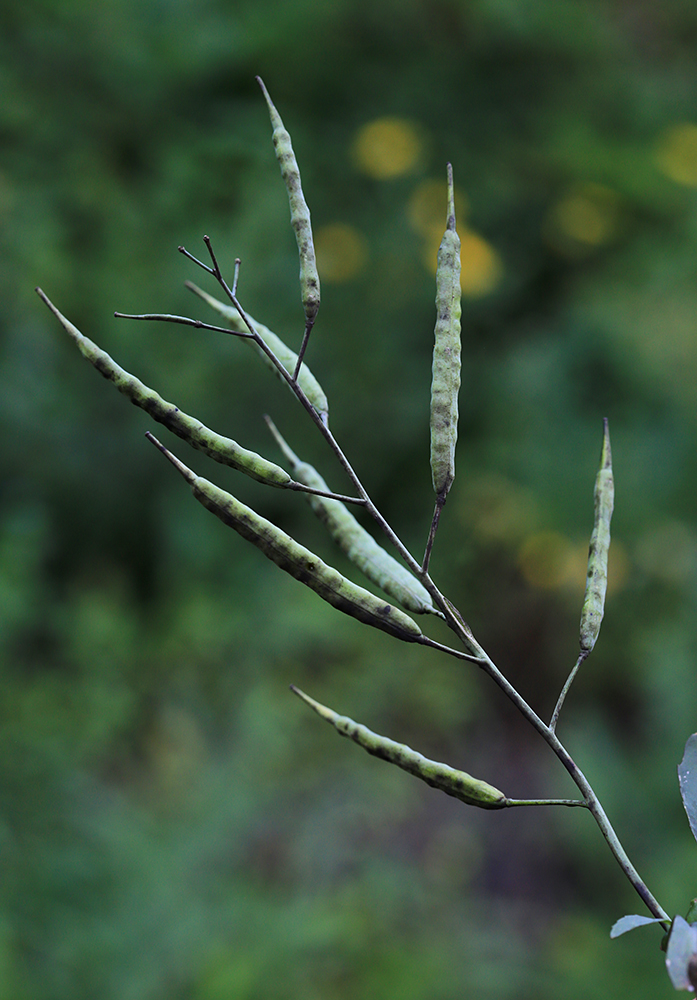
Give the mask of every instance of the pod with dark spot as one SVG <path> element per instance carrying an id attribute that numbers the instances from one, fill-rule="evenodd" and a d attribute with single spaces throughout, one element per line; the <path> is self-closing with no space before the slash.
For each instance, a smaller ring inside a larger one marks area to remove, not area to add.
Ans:
<path id="1" fill-rule="evenodd" d="M 273 130 L 272 139 L 284 182 L 288 193 L 292 226 L 296 236 L 300 262 L 300 281 L 302 302 L 306 321 L 306 330 L 310 329 L 314 323 L 320 304 L 320 283 L 317 269 L 310 214 L 302 189 L 300 174 L 289 133 L 285 128 L 281 118 L 271 99 L 261 78 L 257 77 L 269 110 Z"/>
<path id="2" fill-rule="evenodd" d="M 290 475 L 280 467 L 252 451 L 245 449 L 232 439 L 218 434 L 196 419 L 186 414 L 118 365 L 112 358 L 78 330 L 50 301 L 40 288 L 36 291 L 59 320 L 82 354 L 96 369 L 135 404 L 147 412 L 157 421 L 198 450 L 202 451 L 218 462 L 236 469 L 256 480 L 272 486 L 283 487 L 293 482 Z"/>
<path id="3" fill-rule="evenodd" d="M 214 484 L 197 476 L 148 433 L 147 437 L 163 452 L 190 485 L 195 498 L 222 521 L 258 548 L 277 565 L 311 589 L 334 607 L 355 618 L 405 641 L 419 642 L 424 636 L 417 624 L 403 612 L 350 581 L 278 527 Z"/>
<path id="4" fill-rule="evenodd" d="M 344 503 L 338 500 L 307 493 L 305 497 L 316 515 L 326 526 L 333 539 L 354 565 L 358 566 L 367 578 L 377 585 L 387 594 L 413 613 L 443 615 L 434 606 L 428 592 L 418 579 L 402 564 L 389 554 L 357 520 Z M 311 464 L 301 461 L 284 440 L 268 417 L 267 422 L 292 470 L 294 479 L 307 486 L 323 492 L 332 492 L 323 478 Z"/>
<path id="5" fill-rule="evenodd" d="M 366 727 L 340 715 L 311 698 L 296 687 L 291 685 L 291 690 L 295 693 L 342 735 L 353 740 L 371 754 L 394 764 L 424 781 L 428 784 L 470 805 L 488 809 L 503 808 L 509 803 L 504 793 L 485 782 L 453 768 L 446 764 L 435 762 L 406 746 L 376 734 Z"/>
<path id="6" fill-rule="evenodd" d="M 455 473 L 455 449 L 457 440 L 458 410 L 458 399 L 461 377 L 461 321 L 460 256 L 460 240 L 456 228 L 452 166 L 448 163 L 448 204 L 446 229 L 438 251 L 436 278 L 436 307 L 437 311 L 433 357 L 430 422 L 431 446 L 430 456 L 433 486 L 441 506 L 452 484 Z"/>
<path id="7" fill-rule="evenodd" d="M 603 616 L 607 587 L 607 573 L 610 542 L 610 527 L 614 504 L 614 486 L 611 449 L 607 417 L 604 421 L 603 442 L 599 470 L 597 474 L 594 491 L 594 525 L 590 541 L 586 587 L 580 626 L 580 646 L 582 652 L 588 654 L 593 649 L 599 633 Z"/>
<path id="8" fill-rule="evenodd" d="M 326 395 L 307 365 L 303 362 L 298 373 L 297 382 L 326 426 L 328 422 L 328 403 Z M 256 332 L 292 376 L 297 364 L 298 355 L 293 351 L 273 332 L 249 315 L 249 320 Z M 192 282 L 187 281 L 186 286 L 226 319 L 233 331 L 239 333 L 249 333 L 248 328 L 236 308 L 220 301 L 203 290 Z M 245 337 L 244 342 L 250 344 L 257 352 L 266 365 L 275 373 L 277 377 L 282 378 L 278 370 L 269 357 L 251 337 Z"/>

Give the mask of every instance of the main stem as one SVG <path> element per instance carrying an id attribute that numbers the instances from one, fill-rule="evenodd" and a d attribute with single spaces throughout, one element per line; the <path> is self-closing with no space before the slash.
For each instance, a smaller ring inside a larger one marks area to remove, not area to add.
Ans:
<path id="1" fill-rule="evenodd" d="M 599 827 L 612 853 L 626 876 L 653 915 L 657 918 L 666 922 L 666 928 L 670 921 L 670 917 L 654 897 L 630 860 L 590 783 L 561 742 L 553 729 L 540 718 L 504 676 L 480 646 L 482 657 L 481 666 L 540 734 L 550 747 L 566 769 L 583 796 L 588 809 Z"/>

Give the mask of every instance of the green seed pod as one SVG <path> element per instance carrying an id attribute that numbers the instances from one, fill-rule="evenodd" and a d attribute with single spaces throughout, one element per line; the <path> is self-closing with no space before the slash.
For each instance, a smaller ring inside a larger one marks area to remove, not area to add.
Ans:
<path id="1" fill-rule="evenodd" d="M 430 785 L 468 804 L 487 809 L 504 808 L 508 803 L 504 793 L 485 782 L 474 778 L 445 764 L 433 761 L 406 746 L 376 734 L 366 727 L 325 707 L 292 685 L 291 690 L 295 693 L 342 735 L 352 739 L 371 754 L 392 763 L 418 777 Z"/>
<path id="2" fill-rule="evenodd" d="M 580 624 L 580 645 L 582 652 L 589 653 L 593 649 L 599 633 L 603 616 L 607 585 L 607 571 L 610 542 L 610 527 L 614 504 L 614 487 L 611 450 L 607 418 L 605 420 L 600 465 L 595 484 L 594 495 L 594 525 L 590 541 L 586 588 Z"/>
<path id="3" fill-rule="evenodd" d="M 303 362 L 300 368 L 297 381 L 324 424 L 328 425 L 328 403 L 326 395 L 307 365 Z M 298 355 L 284 344 L 278 336 L 249 315 L 249 320 L 257 333 L 292 376 L 297 364 Z M 237 309 L 218 300 L 204 291 L 192 282 L 186 281 L 186 286 L 226 319 L 233 331 L 240 333 L 248 333 L 248 329 Z M 244 342 L 250 344 L 256 351 L 264 362 L 277 377 L 282 378 L 278 370 L 268 356 L 251 337 L 245 337 Z"/>
<path id="4" fill-rule="evenodd" d="M 431 433 L 431 465 L 433 485 L 438 498 L 444 501 L 454 479 L 458 416 L 458 397 L 461 375 L 461 340 L 460 240 L 456 228 L 452 166 L 448 163 L 448 202 L 447 225 L 438 253 L 436 277 L 436 319 L 432 377 L 430 429 Z"/>
<path id="5" fill-rule="evenodd" d="M 38 294 L 56 316 L 86 359 L 136 405 L 196 449 L 204 452 L 219 463 L 232 467 L 265 484 L 280 487 L 285 486 L 292 482 L 290 475 L 279 466 L 244 448 L 232 439 L 219 435 L 194 418 L 186 414 L 173 404 L 166 401 L 156 392 L 116 364 L 110 356 L 85 336 L 68 320 L 62 315 L 41 290 L 37 289 Z"/>
<path id="6" fill-rule="evenodd" d="M 434 606 L 428 592 L 418 579 L 402 564 L 385 551 L 361 525 L 342 501 L 305 493 L 306 499 L 317 516 L 326 526 L 331 536 L 345 554 L 367 577 L 387 594 L 412 612 L 419 614 L 428 613 L 442 615 Z M 295 480 L 311 488 L 325 492 L 332 492 L 322 477 L 312 465 L 301 461 L 287 444 L 275 427 L 272 421 L 267 417 L 268 424 L 291 467 Z"/>
<path id="7" fill-rule="evenodd" d="M 290 138 L 261 78 L 256 77 L 268 106 L 273 131 L 272 139 L 288 194 L 290 206 L 291 223 L 296 235 L 300 261 L 300 280 L 302 301 L 306 320 L 306 329 L 310 329 L 314 323 L 320 304 L 320 283 L 316 264 L 315 253 L 309 209 L 303 195 L 300 174 Z"/>
<path id="8" fill-rule="evenodd" d="M 405 641 L 417 642 L 424 636 L 417 624 L 405 614 L 347 579 L 275 525 L 258 514 L 225 491 L 206 480 L 197 476 L 157 441 L 151 434 L 147 437 L 165 454 L 191 486 L 194 497 L 222 521 L 252 543 L 281 568 L 314 591 L 326 601 L 345 613 Z"/>

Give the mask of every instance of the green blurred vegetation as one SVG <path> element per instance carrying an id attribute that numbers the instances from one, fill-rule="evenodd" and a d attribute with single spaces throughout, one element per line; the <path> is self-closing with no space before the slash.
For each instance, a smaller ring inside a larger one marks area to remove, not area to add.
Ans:
<path id="1" fill-rule="evenodd" d="M 302 334 L 296 251 L 256 74 L 262 75 L 293 137 L 324 258 L 323 302 L 307 358 L 329 394 L 333 429 L 381 509 L 415 553 L 421 552 L 432 509 L 427 428 L 433 322 L 431 197 L 451 160 L 461 195 L 466 288 L 458 476 L 444 513 L 431 569 L 497 663 L 546 716 L 574 659 L 602 417 L 610 417 L 617 486 L 610 596 L 600 641 L 568 698 L 559 732 L 597 789 L 639 871 L 667 910 L 683 913 L 697 890 L 697 854 L 679 800 L 675 766 L 696 723 L 697 485 L 697 9 L 691 0 L 217 0 L 8 0 L 0 10 L 0 409 L 0 662 L 3 695 L 0 734 L 0 997 L 15 1000 L 219 1000 L 529 998 L 661 997 L 671 994 L 654 928 L 609 942 L 612 921 L 642 908 L 588 816 L 572 811 L 480 815 L 342 742 L 287 692 L 292 681 L 337 710 L 522 797 L 571 791 L 556 762 L 493 687 L 465 666 L 399 644 L 333 612 L 208 516 L 142 436 L 151 423 L 85 365 L 32 291 L 37 283 L 84 332 L 169 399 L 245 444 L 278 458 L 261 418 L 267 410 L 295 448 L 340 489 L 345 484 L 288 392 L 238 342 L 210 332 L 113 320 L 113 310 L 179 312 L 209 318 L 182 283 L 207 280 L 176 248 L 202 253 L 205 232 L 228 268 L 242 257 L 241 297 L 252 313 L 293 344 Z M 173 442 L 175 452 L 331 559 L 336 558 L 301 498 L 261 488 Z"/>

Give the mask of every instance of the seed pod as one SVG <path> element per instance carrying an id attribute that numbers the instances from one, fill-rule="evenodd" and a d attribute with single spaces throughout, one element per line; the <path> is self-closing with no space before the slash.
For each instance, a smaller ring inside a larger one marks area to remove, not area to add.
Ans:
<path id="1" fill-rule="evenodd" d="M 432 377 L 430 429 L 431 433 L 431 467 L 434 490 L 442 505 L 454 479 L 461 363 L 460 359 L 461 341 L 460 241 L 456 228 L 452 166 L 448 163 L 448 202 L 447 225 L 438 253 L 436 277 L 436 319 Z"/>
<path id="2" fill-rule="evenodd" d="M 405 641 L 416 642 L 424 637 L 417 624 L 405 614 L 347 579 L 275 525 L 258 514 L 225 491 L 206 480 L 197 476 L 148 433 L 147 437 L 165 454 L 191 486 L 194 497 L 222 521 L 252 543 L 281 568 L 314 591 L 326 601 L 345 613 Z"/>
<path id="3" fill-rule="evenodd" d="M 614 487 L 611 450 L 607 418 L 605 418 L 603 440 L 599 470 L 596 479 L 594 493 L 594 525 L 590 541 L 586 588 L 582 611 L 580 627 L 580 645 L 582 652 L 589 653 L 593 648 L 598 636 L 604 612 L 604 606 L 607 587 L 607 571 L 610 542 L 610 527 L 614 504 Z"/>
<path id="4" fill-rule="evenodd" d="M 360 524 L 343 502 L 329 498 L 306 493 L 305 497 L 316 515 L 326 526 L 331 536 L 352 563 L 358 566 L 367 578 L 380 587 L 383 591 L 412 612 L 419 614 L 428 613 L 442 615 L 434 606 L 428 592 L 418 579 L 403 565 L 382 548 L 373 537 Z M 301 461 L 284 440 L 268 416 L 267 422 L 292 469 L 294 480 L 314 489 L 331 492 L 323 478 L 312 465 Z"/>
<path id="5" fill-rule="evenodd" d="M 291 223 L 296 235 L 300 261 L 300 279 L 302 302 L 305 314 L 307 331 L 313 326 L 320 304 L 320 286 L 316 263 L 310 215 L 302 190 L 300 174 L 290 138 L 261 78 L 256 77 L 268 106 L 273 131 L 272 139 L 288 194 L 290 206 Z"/>
<path id="6" fill-rule="evenodd" d="M 68 320 L 62 315 L 41 290 L 37 289 L 38 294 L 56 316 L 76 344 L 82 355 L 106 378 L 134 403 L 194 448 L 204 452 L 220 463 L 234 468 L 259 481 L 272 486 L 283 487 L 293 481 L 288 473 L 279 466 L 244 448 L 232 439 L 218 434 L 196 419 L 186 414 L 115 363 L 111 357 L 85 336 Z"/>
<path id="7" fill-rule="evenodd" d="M 307 365 L 303 361 L 298 376 L 298 383 L 326 426 L 328 423 L 328 403 L 326 395 Z M 297 365 L 298 355 L 284 344 L 278 336 L 262 324 L 248 316 L 253 327 L 272 352 L 282 363 L 288 372 L 292 375 Z M 218 300 L 204 291 L 192 282 L 186 281 L 186 286 L 226 319 L 233 331 L 240 333 L 248 333 L 248 329 L 237 309 Z M 251 337 L 245 337 L 244 342 L 250 344 L 257 352 L 263 361 L 277 377 L 282 378 L 278 370 L 268 356 Z"/>
<path id="8" fill-rule="evenodd" d="M 435 762 L 408 747 L 376 734 L 366 727 L 336 713 L 308 696 L 292 684 L 290 689 L 334 727 L 340 734 L 353 740 L 373 755 L 390 762 L 420 778 L 428 784 L 468 804 L 488 809 L 504 808 L 508 803 L 504 793 L 485 782 L 474 778 L 465 772 L 459 771 L 446 764 Z"/>

